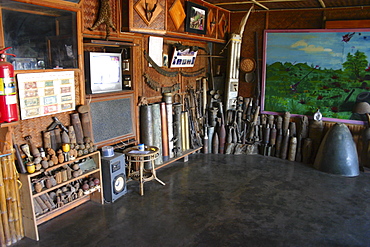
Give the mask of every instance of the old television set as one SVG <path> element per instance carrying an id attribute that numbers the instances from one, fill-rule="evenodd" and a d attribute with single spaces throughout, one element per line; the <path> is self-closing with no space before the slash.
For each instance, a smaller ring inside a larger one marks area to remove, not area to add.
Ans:
<path id="1" fill-rule="evenodd" d="M 86 94 L 92 94 L 105 93 L 119 91 L 123 90 L 122 75 L 122 60 L 121 53 L 105 52 L 93 52 L 85 52 L 85 62 Z"/>

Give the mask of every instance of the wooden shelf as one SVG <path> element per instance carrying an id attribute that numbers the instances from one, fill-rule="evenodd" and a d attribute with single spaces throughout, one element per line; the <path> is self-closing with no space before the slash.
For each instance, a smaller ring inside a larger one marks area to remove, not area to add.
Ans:
<path id="1" fill-rule="evenodd" d="M 0 128 L 3 128 L 16 126 L 21 122 L 17 121 L 14 121 L 16 122 L 11 122 L 7 123 L 3 122 L 5 123 L 0 123 Z"/>
<path id="2" fill-rule="evenodd" d="M 85 195 L 61 207 L 48 212 L 41 215 L 36 218 L 36 224 L 39 225 L 57 216 L 74 208 L 90 200 L 90 195 Z"/>
<path id="3" fill-rule="evenodd" d="M 56 169 L 68 164 L 70 164 L 80 160 L 95 155 L 93 154 L 101 153 L 98 151 L 96 151 L 87 155 L 81 156 L 73 160 L 71 160 L 67 162 L 62 163 L 49 167 L 43 171 L 39 171 L 31 174 L 27 174 L 28 176 L 33 177 L 34 177 L 43 173 L 44 172 L 48 172 Z"/>
<path id="4" fill-rule="evenodd" d="M 39 172 L 31 174 L 20 174 L 19 178 L 22 184 L 21 191 L 22 212 L 24 229 L 24 235 L 29 238 L 39 241 L 38 226 L 41 224 L 86 202 L 91 200 L 92 201 L 103 204 L 104 203 L 104 199 L 102 187 L 101 162 L 100 157 L 100 152 L 97 151 L 92 153 L 79 157 L 77 159 L 59 164 L 46 169 L 46 171 L 51 171 L 59 168 L 65 165 L 72 164 L 76 161 L 91 157 L 94 161 L 96 165 L 96 169 L 86 172 L 80 176 L 61 183 L 47 189 L 45 189 L 38 193 L 33 194 L 32 182 L 32 178 L 39 175 L 43 172 Z M 34 199 L 39 196 L 49 192 L 53 191 L 79 179 L 89 176 L 90 175 L 97 178 L 100 180 L 100 189 L 86 195 L 84 195 L 60 207 L 40 215 L 36 216 L 34 205 Z"/>
<path id="5" fill-rule="evenodd" d="M 180 159 L 184 158 L 193 153 L 197 152 L 197 151 L 202 149 L 202 147 L 199 147 L 195 149 L 190 149 L 185 151 L 182 155 L 177 157 L 171 158 L 167 161 L 162 164 L 155 167 L 155 170 L 157 170 L 170 164 Z"/>
<path id="6" fill-rule="evenodd" d="M 95 99 L 95 101 L 102 101 L 112 99 L 118 99 L 122 97 L 124 95 L 132 95 L 134 91 L 135 90 L 122 90 L 120 91 L 113 92 L 94 94 L 86 94 L 86 99 Z"/>
<path id="7" fill-rule="evenodd" d="M 80 179 L 86 177 L 95 173 L 99 171 L 99 169 L 94 169 L 94 170 L 87 172 L 75 178 L 68 180 L 50 188 L 43 189 L 42 191 L 37 193 L 33 194 L 33 197 L 37 197 L 41 195 L 52 191 L 59 187 L 63 187 L 63 186 Z"/>
<path id="8" fill-rule="evenodd" d="M 103 47 L 101 46 L 114 47 L 124 47 L 137 46 L 138 44 L 133 43 L 129 42 L 117 41 L 97 40 L 91 39 L 85 39 L 83 44 L 86 46 L 96 46 Z"/>
<path id="9" fill-rule="evenodd" d="M 202 149 L 202 147 L 199 147 L 195 149 L 190 149 L 184 152 L 183 153 L 182 155 L 177 157 L 171 158 L 167 161 L 162 164 L 155 166 L 155 170 L 157 170 L 171 164 L 172 163 L 183 158 L 188 158 L 186 157 Z M 128 177 L 127 179 L 127 183 L 132 181 L 136 181 L 138 180 L 134 179 Z"/>

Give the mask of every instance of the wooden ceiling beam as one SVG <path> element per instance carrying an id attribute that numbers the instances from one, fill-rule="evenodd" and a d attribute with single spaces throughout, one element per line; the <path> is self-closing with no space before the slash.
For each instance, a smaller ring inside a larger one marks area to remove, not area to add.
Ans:
<path id="1" fill-rule="evenodd" d="M 269 10 L 269 8 L 268 8 L 255 0 L 251 0 L 253 3 L 265 9 L 265 10 Z"/>

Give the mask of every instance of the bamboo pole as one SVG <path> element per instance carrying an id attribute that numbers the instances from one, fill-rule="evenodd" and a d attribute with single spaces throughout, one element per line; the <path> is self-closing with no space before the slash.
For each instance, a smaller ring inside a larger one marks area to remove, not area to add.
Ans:
<path id="1" fill-rule="evenodd" d="M 0 209 L 2 224 L 4 232 L 4 241 L 7 246 L 11 244 L 10 231 L 8 221 L 8 216 L 7 211 L 5 185 L 3 177 L 3 172 L 4 166 L 3 161 L 4 160 L 0 159 L 0 167 L 1 165 L 0 172 Z"/>
<path id="2" fill-rule="evenodd" d="M 8 189 L 11 191 L 12 204 L 11 202 L 12 208 L 12 212 L 14 216 L 15 238 L 15 242 L 19 241 L 24 237 L 24 233 L 22 215 L 20 196 L 21 183 L 19 179 L 19 174 L 16 167 L 15 160 L 15 150 L 13 147 L 12 143 L 14 135 L 13 134 L 13 128 L 9 128 L 9 130 L 6 134 L 5 138 L 6 142 L 3 148 L 7 148 L 6 152 L 12 154 L 7 157 L 8 166 L 9 170 L 9 173 L 11 177 L 11 188 Z"/>
<path id="3" fill-rule="evenodd" d="M 12 177 L 10 169 L 8 162 L 8 157 L 12 154 L 8 154 L 1 157 L 1 162 L 3 166 L 3 178 L 5 187 L 6 195 L 6 203 L 8 218 L 8 222 L 10 233 L 10 239 L 12 244 L 16 243 L 17 242 L 16 231 L 15 232 L 14 216 L 12 198 L 13 194 L 12 181 Z"/>
<path id="4" fill-rule="evenodd" d="M 6 159 L 10 177 L 9 176 L 10 182 L 10 188 L 9 188 L 11 196 L 11 208 L 13 216 L 15 231 L 15 237 L 16 241 L 17 241 L 23 238 L 22 230 L 23 228 L 21 221 L 21 214 L 19 208 L 19 195 L 18 178 L 18 174 L 15 166 L 14 151 L 12 148 L 12 154 L 8 156 L 5 157 Z"/>
<path id="5" fill-rule="evenodd" d="M 0 247 L 9 246 L 16 243 L 16 242 L 24 237 L 24 233 L 21 215 L 20 194 L 20 187 L 18 187 L 19 177 L 14 161 L 15 153 L 12 147 L 12 128 L 9 129 L 5 136 L 5 141 L 0 141 L 2 142 L 0 154 Z"/>
<path id="6" fill-rule="evenodd" d="M 21 240 L 24 236 L 23 220 L 20 196 L 20 190 L 22 185 L 19 179 L 19 174 L 17 171 L 16 167 L 14 166 L 13 165 L 14 174 L 16 174 L 16 178 L 17 178 L 15 187 L 17 188 L 16 195 L 16 200 L 18 215 L 19 218 L 18 223 L 18 228 L 19 230 L 17 231 L 18 235 L 18 240 Z M 13 149 L 13 163 L 15 166 L 14 160 L 15 153 Z"/>
<path id="7" fill-rule="evenodd" d="M 4 228 L 2 222 L 2 214 L 0 214 L 0 247 L 4 247 L 6 246 L 5 241 Z"/>

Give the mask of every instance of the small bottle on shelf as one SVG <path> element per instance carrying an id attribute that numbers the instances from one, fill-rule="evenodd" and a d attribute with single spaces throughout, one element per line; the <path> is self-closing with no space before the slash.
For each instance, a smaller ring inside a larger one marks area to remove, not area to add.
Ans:
<path id="1" fill-rule="evenodd" d="M 129 71 L 130 69 L 129 68 L 130 66 L 129 61 L 130 60 L 127 59 L 123 60 L 123 70 L 125 71 Z"/>
<path id="2" fill-rule="evenodd" d="M 130 75 L 124 75 L 123 79 L 124 89 L 129 90 L 133 89 L 132 88 L 131 77 Z"/>

